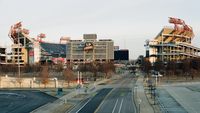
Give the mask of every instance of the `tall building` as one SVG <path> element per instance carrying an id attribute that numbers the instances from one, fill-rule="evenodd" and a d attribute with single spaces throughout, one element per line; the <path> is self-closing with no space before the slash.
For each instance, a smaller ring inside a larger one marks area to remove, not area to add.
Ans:
<path id="1" fill-rule="evenodd" d="M 28 54 L 29 44 L 33 43 L 34 41 L 34 39 L 29 37 L 28 34 L 29 34 L 29 30 L 23 28 L 22 30 L 22 26 L 21 22 L 19 22 L 12 26 L 11 27 L 9 34 L 9 36 L 13 42 L 13 44 L 11 46 L 11 54 L 12 52 L 11 57 L 12 63 L 17 64 L 23 65 L 28 63 Z"/>
<path id="2" fill-rule="evenodd" d="M 66 61 L 71 62 L 85 63 L 95 61 L 103 62 L 106 61 L 113 61 L 114 59 L 114 44 L 113 40 L 109 39 L 103 39 L 97 40 L 97 35 L 95 34 L 84 34 L 83 36 L 83 40 L 70 40 L 70 37 L 61 37 L 60 39 L 60 43 L 48 43 L 41 40 L 46 37 L 43 33 L 39 34 L 36 39 L 34 38 L 30 38 L 29 35 L 29 31 L 26 29 L 22 28 L 22 26 L 21 22 L 19 22 L 11 27 L 9 34 L 9 36 L 13 42 L 12 46 L 12 56 L 11 54 L 12 63 L 17 64 L 23 65 L 28 64 L 32 64 L 42 62 L 55 62 L 53 63 L 61 62 L 65 63 Z"/>
<path id="3" fill-rule="evenodd" d="M 82 63 L 86 63 L 94 61 L 102 62 L 109 61 L 113 61 L 114 59 L 114 44 L 113 40 L 109 39 L 101 39 L 97 40 L 97 35 L 95 34 L 84 34 L 83 36 L 83 40 L 70 40 L 70 41 L 67 45 L 67 51 L 66 58 L 67 62 Z"/>
<path id="4" fill-rule="evenodd" d="M 117 61 L 128 61 L 129 59 L 129 50 L 127 49 L 118 49 L 120 50 L 115 50 L 114 53 L 114 60 Z"/>
<path id="5" fill-rule="evenodd" d="M 200 57 L 200 48 L 193 46 L 191 42 L 194 36 L 194 34 L 192 28 L 183 21 L 183 20 L 175 18 L 170 17 L 168 22 L 174 24 L 174 27 L 164 27 L 154 39 L 146 41 L 146 55 L 152 63 L 156 61 L 157 60 L 165 62 L 167 61 L 176 60 L 174 61 L 182 60 L 188 58 L 193 58 Z"/>
<path id="6" fill-rule="evenodd" d="M 6 64 L 7 62 L 6 48 L 2 47 L 0 47 L 0 64 Z"/>
<path id="7" fill-rule="evenodd" d="M 23 65 L 27 63 L 28 63 L 27 52 L 26 48 L 24 47 L 20 44 L 19 45 L 17 44 L 12 44 L 11 47 L 11 53 L 12 51 L 11 57 L 12 63 L 16 64 L 20 63 L 18 64 Z"/>
<path id="8" fill-rule="evenodd" d="M 22 28 L 22 26 L 21 22 L 19 22 L 11 27 L 9 34 L 9 36 L 13 42 L 12 46 L 11 47 L 12 49 L 11 54 L 12 52 L 11 57 L 12 63 L 17 64 L 23 65 L 28 64 L 32 64 L 42 62 L 52 61 L 56 63 L 59 61 L 64 62 L 65 62 L 66 56 L 66 44 L 69 39 L 70 38 L 63 37 L 60 39 L 60 43 L 49 43 L 42 41 L 42 37 L 43 38 L 47 37 L 42 33 L 37 36 L 37 39 L 29 37 L 29 31 L 26 29 Z"/>

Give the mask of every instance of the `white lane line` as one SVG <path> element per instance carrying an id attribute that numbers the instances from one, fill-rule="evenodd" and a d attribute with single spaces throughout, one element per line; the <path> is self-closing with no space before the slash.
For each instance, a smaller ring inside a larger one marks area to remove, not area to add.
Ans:
<path id="1" fill-rule="evenodd" d="M 101 103 L 95 111 L 94 113 L 97 113 L 101 107 L 102 107 L 104 103 L 114 90 L 117 90 L 113 88 L 105 97 Z"/>
<path id="2" fill-rule="evenodd" d="M 116 100 L 115 105 L 112 111 L 112 113 L 114 113 L 115 110 L 118 102 L 118 98 L 117 101 Z"/>
<path id="3" fill-rule="evenodd" d="M 89 101 L 93 98 L 91 98 L 79 109 L 78 110 L 76 113 L 78 113 L 88 102 L 89 104 Z"/>
<path id="4" fill-rule="evenodd" d="M 123 104 L 123 100 L 125 99 L 122 99 L 120 106 L 118 113 L 122 112 L 121 111 L 122 106 Z"/>
<path id="5" fill-rule="evenodd" d="M 131 95 L 133 108 L 134 108 L 135 113 L 137 113 L 136 108 L 136 104 L 134 98 L 135 100 L 134 96 L 136 96 L 132 94 L 134 94 L 134 89 L 132 87 Z"/>

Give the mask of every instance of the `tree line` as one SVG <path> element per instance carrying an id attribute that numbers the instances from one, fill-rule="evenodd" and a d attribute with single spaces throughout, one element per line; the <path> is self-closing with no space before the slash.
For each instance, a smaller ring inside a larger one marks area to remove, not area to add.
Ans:
<path id="1" fill-rule="evenodd" d="M 41 65 L 42 64 L 25 65 L 20 67 L 21 77 L 21 78 L 26 77 L 36 77 L 41 78 L 41 82 L 45 85 L 45 88 L 47 83 L 48 85 L 49 79 L 50 78 L 55 77 L 60 80 L 64 80 L 69 84 L 77 79 L 77 71 L 84 73 L 92 73 L 92 77 L 94 81 L 99 77 L 110 78 L 113 73 L 115 73 L 115 68 L 114 63 L 110 62 L 103 63 L 91 62 L 93 63 L 82 64 L 84 63 L 75 65 L 73 64 L 65 64 L 59 63 L 56 65 L 45 64 Z M 11 64 L 13 65 L 0 65 L 0 75 L 4 75 L 9 74 L 9 76 L 18 77 L 18 65 Z M 102 74 L 97 74 L 100 73 Z M 86 74 L 85 76 L 87 76 Z"/>
<path id="2" fill-rule="evenodd" d="M 192 79 L 194 79 L 196 77 L 200 77 L 200 58 L 189 58 L 182 60 L 177 61 L 173 60 L 173 61 L 164 62 L 157 60 L 156 62 L 152 63 L 150 63 L 148 59 L 144 58 L 143 61 L 142 65 L 141 63 L 141 68 L 148 76 L 151 72 L 151 70 L 153 70 L 157 71 L 161 73 L 166 77 L 185 77 L 186 79 L 190 77 Z"/>

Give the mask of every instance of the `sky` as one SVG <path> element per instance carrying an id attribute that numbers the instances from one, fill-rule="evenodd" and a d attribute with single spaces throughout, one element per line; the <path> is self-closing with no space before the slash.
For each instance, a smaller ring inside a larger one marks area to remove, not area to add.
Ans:
<path id="1" fill-rule="evenodd" d="M 59 42 L 60 37 L 65 36 L 71 37 L 71 39 L 82 39 L 83 34 L 87 34 L 94 33 L 98 35 L 98 39 L 114 39 L 114 45 L 118 45 L 122 49 L 129 49 L 129 53 L 130 59 L 136 59 L 140 55 L 145 55 L 145 49 L 144 45 L 146 39 L 153 39 L 161 30 L 165 26 L 173 26 L 168 23 L 168 17 L 175 17 L 183 19 L 188 25 L 192 26 L 195 34 L 195 37 L 192 42 L 194 46 L 200 47 L 200 14 L 199 16 L 200 6 L 199 8 L 200 0 L 0 0 L 0 46 L 6 47 L 10 47 L 12 43 L 10 38 L 8 37 L 8 33 L 11 25 L 15 24 L 17 22 L 22 21 L 23 27 L 30 30 L 30 37 L 35 37 L 41 33 L 45 33 L 47 37 L 45 40 L 49 42 Z"/>

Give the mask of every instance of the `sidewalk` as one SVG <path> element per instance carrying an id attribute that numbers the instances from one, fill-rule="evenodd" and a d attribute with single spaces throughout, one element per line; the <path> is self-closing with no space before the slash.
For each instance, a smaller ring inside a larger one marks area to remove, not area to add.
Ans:
<path id="1" fill-rule="evenodd" d="M 136 81 L 137 89 L 133 89 L 136 90 L 134 94 L 135 94 L 134 97 L 136 104 L 138 112 L 139 113 L 154 113 L 154 111 L 152 107 L 149 103 L 149 101 L 148 101 L 144 91 L 143 81 L 143 77 L 141 74 L 138 78 L 137 83 Z"/>

